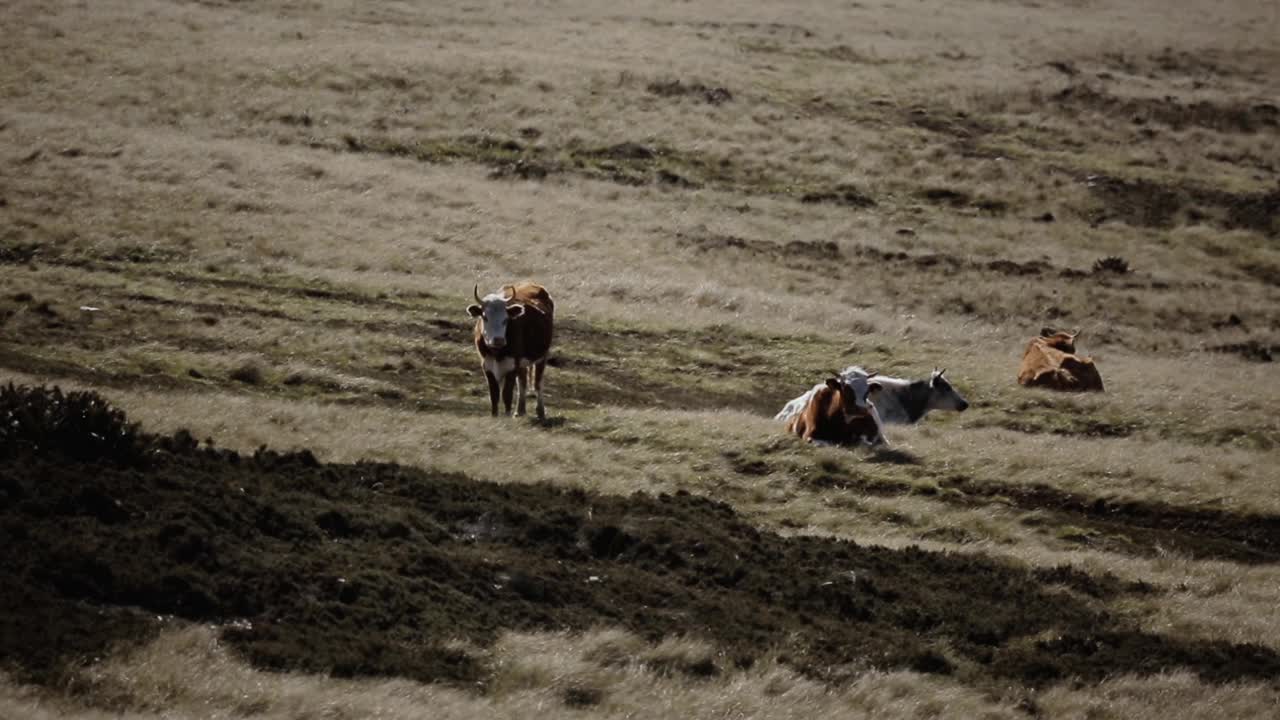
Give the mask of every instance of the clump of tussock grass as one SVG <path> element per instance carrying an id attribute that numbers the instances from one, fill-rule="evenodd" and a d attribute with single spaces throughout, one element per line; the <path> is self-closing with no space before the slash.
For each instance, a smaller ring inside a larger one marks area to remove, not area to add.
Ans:
<path id="1" fill-rule="evenodd" d="M 266 374 L 260 362 L 253 360 L 248 360 L 236 365 L 228 370 L 227 377 L 234 381 L 248 385 L 257 386 L 263 385 L 266 380 Z"/>

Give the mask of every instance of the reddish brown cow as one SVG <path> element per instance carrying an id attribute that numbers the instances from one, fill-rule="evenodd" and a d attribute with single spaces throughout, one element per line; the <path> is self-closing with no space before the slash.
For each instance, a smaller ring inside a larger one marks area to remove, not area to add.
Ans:
<path id="1" fill-rule="evenodd" d="M 474 342 L 481 359 L 489 389 L 492 415 L 497 417 L 500 388 L 506 413 L 511 415 L 513 386 L 518 383 L 519 391 L 515 416 L 525 415 L 528 374 L 532 369 L 538 419 L 546 418 L 542 383 L 553 334 L 554 303 L 544 287 L 528 282 L 504 286 L 501 291 L 480 298 L 477 285 L 473 290 L 477 303 L 467 307 L 469 315 L 476 318 Z"/>
<path id="2" fill-rule="evenodd" d="M 863 441 L 873 444 L 886 444 L 877 411 L 872 403 L 868 402 L 865 408 L 857 405 L 855 390 L 838 376 L 827 379 L 824 386 L 816 391 L 802 410 L 787 422 L 787 431 L 798 435 L 808 441 L 817 441 L 836 444 L 847 444 Z"/>
<path id="3" fill-rule="evenodd" d="M 1056 332 L 1049 328 L 1043 328 L 1040 337 L 1033 338 L 1026 347 L 1021 363 L 1018 379 L 1019 384 L 1031 387 L 1040 387 L 1063 391 L 1104 391 L 1103 382 L 1092 358 L 1076 354 L 1075 341 L 1080 333 Z"/>

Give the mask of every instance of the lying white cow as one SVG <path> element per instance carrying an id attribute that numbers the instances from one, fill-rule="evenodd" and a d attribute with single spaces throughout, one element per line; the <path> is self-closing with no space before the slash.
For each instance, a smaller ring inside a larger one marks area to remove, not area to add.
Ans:
<path id="1" fill-rule="evenodd" d="M 945 410 L 964 411 L 970 405 L 950 384 L 944 377 L 945 370 L 935 370 L 929 379 L 913 381 L 870 373 L 858 366 L 850 366 L 840 373 L 840 377 L 859 391 L 859 406 L 873 406 L 880 421 L 891 424 L 911 424 L 920 420 L 931 410 Z M 776 416 L 775 420 L 786 422 L 802 411 L 814 394 L 825 385 L 819 383 L 803 395 L 788 402 Z"/>

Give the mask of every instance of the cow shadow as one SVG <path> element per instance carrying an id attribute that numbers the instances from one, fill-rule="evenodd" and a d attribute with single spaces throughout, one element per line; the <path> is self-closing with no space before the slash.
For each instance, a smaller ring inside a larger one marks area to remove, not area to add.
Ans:
<path id="1" fill-rule="evenodd" d="M 877 447 L 865 458 L 865 462 L 880 464 L 909 465 L 920 466 L 925 462 L 918 456 L 907 450 L 895 448 Z"/>

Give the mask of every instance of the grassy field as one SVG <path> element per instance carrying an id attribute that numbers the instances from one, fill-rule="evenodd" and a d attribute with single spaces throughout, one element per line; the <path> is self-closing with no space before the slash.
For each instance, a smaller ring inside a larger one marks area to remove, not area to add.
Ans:
<path id="1" fill-rule="evenodd" d="M 308 448 L 324 463 L 388 462 L 477 479 L 608 498 L 685 493 L 722 502 L 760 532 L 798 543 L 844 539 L 914 558 L 908 548 L 1016 569 L 1063 603 L 1176 647 L 1280 651 L 1280 385 L 1272 358 L 1280 346 L 1280 8 L 1269 0 L 1127 0 L 802 3 L 532 3 L 106 0 L 89 3 L 0 1 L 0 382 L 96 390 L 153 433 L 186 430 L 225 449 Z M 392 677 L 333 677 L 305 662 L 264 665 L 225 642 L 223 623 L 165 613 L 146 643 L 75 659 L 54 683 L 31 676 L 11 657 L 0 664 L 0 717 L 526 717 L 533 714 L 611 717 L 1263 717 L 1280 712 L 1280 676 L 1216 676 L 1188 658 L 1039 680 L 987 673 L 952 639 L 923 640 L 955 673 L 856 656 L 823 673 L 765 646 L 749 668 L 733 665 L 717 631 L 650 637 L 624 622 L 494 628 L 494 636 L 449 638 L 485 672 L 479 686 Z M 854 363 L 915 378 L 940 365 L 973 407 L 890 432 L 891 452 L 810 447 L 783 435 L 771 415 L 827 372 Z M 557 345 L 546 377 L 548 421 L 491 420 L 465 311 L 472 292 L 522 278 L 543 282 L 557 301 Z M 1084 398 L 1023 389 L 1014 382 L 1024 343 L 1045 325 L 1083 328 L 1079 346 L 1096 359 L 1108 392 Z M 1080 577 L 1144 590 L 1089 593 Z M 710 677 L 675 670 L 705 661 L 721 669 Z M 1050 648 L 1055 628 L 1022 639 Z"/>

